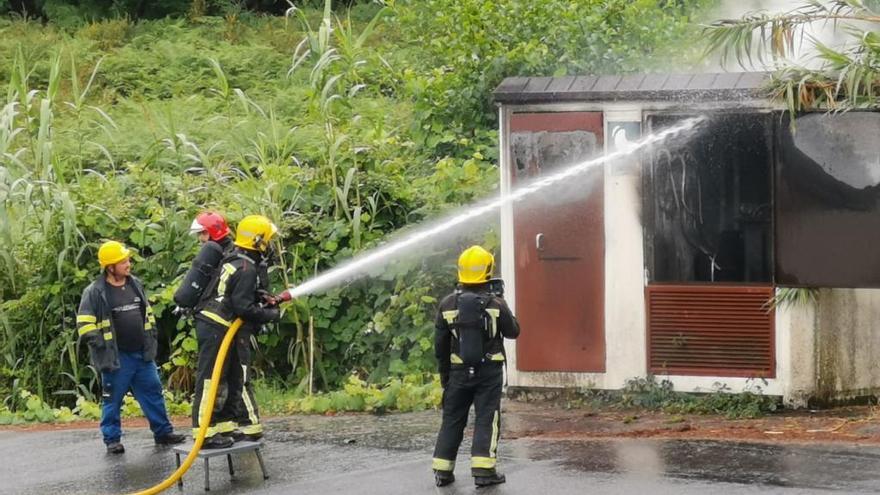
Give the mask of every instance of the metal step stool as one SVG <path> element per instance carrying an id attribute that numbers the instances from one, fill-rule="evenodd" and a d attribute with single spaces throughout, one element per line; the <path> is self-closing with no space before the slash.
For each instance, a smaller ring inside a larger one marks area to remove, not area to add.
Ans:
<path id="1" fill-rule="evenodd" d="M 205 483 L 204 487 L 205 491 L 210 491 L 209 470 L 209 458 L 226 455 L 230 478 L 234 480 L 234 471 L 232 461 L 232 454 L 254 451 L 261 469 L 264 480 L 269 478 L 264 463 L 260 450 L 263 446 L 263 442 L 247 441 L 235 442 L 230 448 L 214 449 L 201 449 L 196 457 L 204 459 L 205 473 Z M 175 453 L 177 466 L 180 467 L 181 463 L 181 454 L 188 455 L 193 447 L 192 443 L 184 445 L 176 446 L 172 450 Z M 182 490 L 183 484 L 182 476 L 178 481 L 178 488 Z"/>

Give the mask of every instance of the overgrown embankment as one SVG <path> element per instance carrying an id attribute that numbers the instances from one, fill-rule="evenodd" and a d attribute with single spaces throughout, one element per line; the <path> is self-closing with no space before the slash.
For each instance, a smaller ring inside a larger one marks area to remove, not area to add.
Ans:
<path id="1" fill-rule="evenodd" d="M 134 273 L 143 279 L 158 319 L 163 372 L 171 390 L 183 397 L 191 390 L 196 347 L 191 323 L 172 314 L 171 296 L 196 249 L 196 241 L 185 234 L 195 213 L 208 207 L 225 213 L 232 222 L 257 211 L 268 215 L 281 227 L 281 258 L 271 275 L 274 288 L 296 283 L 378 243 L 400 229 L 493 192 L 497 181 L 497 126 L 489 92 L 505 76 L 624 72 L 665 66 L 672 55 L 681 63 L 694 53 L 692 16 L 706 1 L 550 1 L 429 0 L 354 5 L 349 9 L 305 8 L 277 18 L 235 9 L 213 17 L 196 8 L 179 17 L 135 22 L 124 16 L 86 22 L 74 8 L 47 14 L 48 23 L 17 18 L 0 18 L 0 81 L 5 99 L 0 106 L 0 396 L 10 411 L 40 410 L 33 396 L 55 408 L 97 401 L 98 378 L 77 346 L 74 319 L 81 291 L 98 273 L 94 252 L 102 239 L 118 239 L 136 248 Z M 432 322 L 436 299 L 450 288 L 456 249 L 469 240 L 497 247 L 492 229 L 447 237 L 416 257 L 396 260 L 369 279 L 300 300 L 286 310 L 283 321 L 257 336 L 256 368 L 270 387 L 302 395 L 311 380 L 317 390 L 335 390 L 351 377 L 388 386 L 390 378 L 412 375 L 420 387 L 433 381 Z"/>

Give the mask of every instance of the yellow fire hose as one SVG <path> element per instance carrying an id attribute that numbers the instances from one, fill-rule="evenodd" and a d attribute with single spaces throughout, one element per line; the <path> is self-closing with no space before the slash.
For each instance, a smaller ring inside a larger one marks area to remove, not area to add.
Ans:
<path id="1" fill-rule="evenodd" d="M 147 489 L 130 495 L 152 495 L 160 493 L 173 485 L 189 469 L 196 458 L 204 441 L 212 415 L 224 361 L 232 340 L 244 321 L 238 317 L 228 329 L 222 342 L 212 371 L 210 388 L 206 399 L 207 403 L 202 408 L 203 412 L 199 418 L 199 428 L 192 449 L 179 468 L 162 482 Z"/>

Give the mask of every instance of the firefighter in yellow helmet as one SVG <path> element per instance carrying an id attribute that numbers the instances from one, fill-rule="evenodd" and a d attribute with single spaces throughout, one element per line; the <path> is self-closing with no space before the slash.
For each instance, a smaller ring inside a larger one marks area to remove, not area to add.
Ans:
<path id="1" fill-rule="evenodd" d="M 212 418 L 203 448 L 228 448 L 236 439 L 255 440 L 261 438 L 263 433 L 251 384 L 250 335 L 264 324 L 279 320 L 280 314 L 274 298 L 267 296 L 265 290 L 268 286 L 266 271 L 260 269 L 261 264 L 270 257 L 271 242 L 279 230 L 266 216 L 252 215 L 244 218 L 237 226 L 232 254 L 223 260 L 215 281 L 205 288 L 211 291 L 206 304 L 196 315 L 196 330 L 199 349 L 195 396 L 192 413 L 193 430 L 199 429 L 199 418 L 210 384 L 210 376 L 224 335 L 236 318 L 242 318 L 244 322 L 226 358 Z"/>
<path id="2" fill-rule="evenodd" d="M 141 281 L 131 274 L 130 250 L 118 241 L 106 241 L 99 247 L 98 258 L 102 274 L 84 290 L 77 314 L 77 324 L 80 340 L 88 345 L 91 364 L 101 373 L 102 393 L 101 430 L 108 454 L 122 454 L 125 450 L 121 440 L 122 433 L 120 412 L 124 397 L 130 389 L 148 420 L 156 444 L 168 445 L 183 442 L 185 437 L 175 433 L 168 417 L 157 367 L 154 361 L 157 353 L 157 333 L 154 316 Z"/>
<path id="3" fill-rule="evenodd" d="M 496 470 L 498 444 L 500 429 L 500 405 L 505 357 L 503 338 L 515 339 L 519 334 L 519 325 L 503 298 L 503 285 L 500 280 L 491 278 L 494 268 L 494 256 L 481 246 L 471 246 L 462 253 L 458 261 L 458 288 L 441 301 L 435 324 L 435 349 L 443 391 L 442 410 L 442 422 L 434 452 L 432 466 L 437 487 L 447 485 L 454 481 L 454 465 L 472 403 L 475 411 L 474 433 L 471 452 L 471 470 L 477 488 L 505 482 L 505 477 Z"/>

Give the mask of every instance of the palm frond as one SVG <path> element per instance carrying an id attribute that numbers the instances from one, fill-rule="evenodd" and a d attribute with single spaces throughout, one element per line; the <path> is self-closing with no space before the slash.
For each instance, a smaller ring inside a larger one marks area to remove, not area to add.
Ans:
<path id="1" fill-rule="evenodd" d="M 861 26 L 865 23 L 880 24 L 880 17 L 874 8 L 863 0 L 804 0 L 801 6 L 783 13 L 771 14 L 763 11 L 750 13 L 739 19 L 723 19 L 705 28 L 708 41 L 706 54 L 720 53 L 722 63 L 726 64 L 732 56 L 742 68 L 753 68 L 756 60 L 763 65 L 767 64 L 769 57 L 776 69 L 769 88 L 774 97 L 784 102 L 792 113 L 810 109 L 843 110 L 876 107 L 880 102 L 880 36 L 876 29 L 865 29 L 841 22 L 857 21 Z M 832 23 L 854 41 L 838 47 L 832 47 L 805 33 L 805 27 L 819 22 Z M 791 55 L 805 42 L 814 50 L 814 59 L 820 62 L 819 68 L 807 68 L 790 61 Z"/>
<path id="2" fill-rule="evenodd" d="M 791 308 L 801 306 L 807 306 L 815 304 L 818 299 L 819 289 L 815 288 L 799 288 L 783 287 L 777 289 L 776 293 L 765 305 L 768 311 L 775 309 L 786 308 Z"/>
<path id="3" fill-rule="evenodd" d="M 775 58 L 784 58 L 791 55 L 798 44 L 798 33 L 803 34 L 804 27 L 817 23 L 853 21 L 880 23 L 880 15 L 868 8 L 862 0 L 835 0 L 829 1 L 805 0 L 802 6 L 785 12 L 772 14 L 765 11 L 750 12 L 738 19 L 721 19 L 705 27 L 708 38 L 707 54 L 720 51 L 725 60 L 732 54 L 745 69 L 747 60 L 751 64 L 753 54 L 763 61 L 763 57 L 769 54 Z"/>

